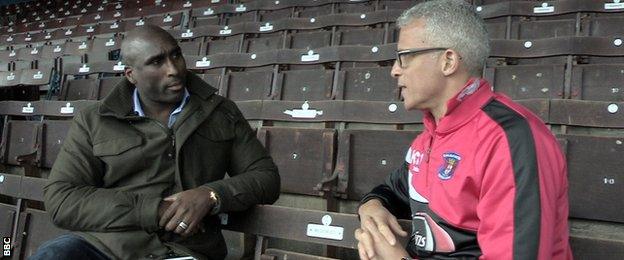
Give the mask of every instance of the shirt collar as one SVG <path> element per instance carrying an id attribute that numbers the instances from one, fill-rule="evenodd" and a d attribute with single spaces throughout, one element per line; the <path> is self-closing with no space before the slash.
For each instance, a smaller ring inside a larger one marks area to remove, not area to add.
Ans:
<path id="1" fill-rule="evenodd" d="M 133 99 L 134 111 L 138 116 L 145 117 L 145 114 L 142 108 L 139 98 L 139 94 L 137 88 L 135 88 L 133 92 Z M 185 88 L 184 92 L 184 96 L 179 106 L 175 109 L 173 111 L 171 114 L 172 115 L 180 113 L 184 107 L 188 102 L 188 100 L 190 97 L 190 95 L 187 89 Z"/>

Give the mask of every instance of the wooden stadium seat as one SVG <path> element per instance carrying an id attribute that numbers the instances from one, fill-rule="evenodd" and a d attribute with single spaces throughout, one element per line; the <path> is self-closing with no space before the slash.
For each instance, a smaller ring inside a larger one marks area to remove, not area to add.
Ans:
<path id="1" fill-rule="evenodd" d="M 337 190 L 338 194 L 345 198 L 352 200 L 359 200 L 376 186 L 383 183 L 385 179 L 391 172 L 400 167 L 405 161 L 405 155 L 412 142 L 419 133 L 418 131 L 392 130 L 351 130 L 347 129 L 340 134 L 339 139 L 337 161 L 335 172 L 337 178 Z"/>
<path id="2" fill-rule="evenodd" d="M 301 32 L 289 34 L 287 37 L 287 46 L 292 49 L 315 49 L 328 46 L 331 44 L 331 37 L 332 35 L 330 31 L 317 31 L 313 32 Z"/>
<path id="3" fill-rule="evenodd" d="M 379 45 L 384 43 L 384 39 L 385 31 L 383 28 L 361 28 L 356 29 L 345 29 L 337 32 L 334 36 L 334 45 L 361 45 L 370 46 Z"/>
<path id="4" fill-rule="evenodd" d="M 226 75 L 224 83 L 225 90 L 222 92 L 227 94 L 227 97 L 235 101 L 242 100 L 262 100 L 270 98 L 272 85 L 273 73 L 272 71 L 254 71 L 250 72 L 244 71 L 242 72 L 231 72 Z"/>
<path id="5" fill-rule="evenodd" d="M 250 38 L 246 40 L 246 52 L 251 53 L 281 49 L 284 43 L 284 37 L 280 34 L 276 35 L 254 38 Z"/>
<path id="6" fill-rule="evenodd" d="M 624 152 L 623 143 L 624 137 L 613 137 L 592 135 L 563 134 L 558 137 L 566 139 L 570 204 L 570 217 L 617 222 L 624 223 L 624 217 L 621 213 L 624 209 L 624 205 L 620 203 L 613 203 L 612 198 L 618 197 L 624 187 L 620 180 L 624 177 L 621 170 L 621 156 Z"/>
<path id="7" fill-rule="evenodd" d="M 558 20 L 537 20 L 519 21 L 511 24 L 511 34 L 513 39 L 536 39 L 560 37 L 573 36 L 575 35 L 576 21 L 575 19 L 562 19 Z"/>
<path id="8" fill-rule="evenodd" d="M 276 96 L 280 97 L 281 100 L 296 101 L 306 101 L 327 100 L 331 99 L 334 70 L 293 70 L 291 71 L 283 71 L 278 74 Z"/>
<path id="9" fill-rule="evenodd" d="M 488 81 L 492 83 L 495 91 L 504 93 L 514 99 L 541 98 L 563 98 L 563 92 L 565 73 L 565 67 L 556 65 L 512 65 L 508 66 L 501 66 L 490 68 L 486 68 L 485 76 Z"/>
<path id="10" fill-rule="evenodd" d="M 263 127 L 258 130 L 258 137 L 268 150 L 275 163 L 280 170 L 282 192 L 317 196 L 322 194 L 324 188 L 330 189 L 324 185 L 323 180 L 331 176 L 334 155 L 335 137 L 335 130 L 331 129 L 284 128 L 276 127 Z"/>
<path id="11" fill-rule="evenodd" d="M 75 79 L 67 80 L 65 86 L 63 86 L 62 91 L 59 97 L 59 100 L 69 100 L 67 101 L 75 100 L 79 100 L 94 99 L 95 93 L 99 83 L 99 79 L 89 78 L 85 78 L 83 79 Z"/>
<path id="12" fill-rule="evenodd" d="M 338 80 L 338 92 L 336 95 L 336 99 L 353 100 L 386 101 L 394 101 L 399 100 L 399 89 L 397 85 L 396 79 L 392 78 L 390 73 L 391 67 L 387 67 L 349 68 L 341 69 Z"/>
<path id="13" fill-rule="evenodd" d="M 572 68 L 571 87 L 571 97 L 577 99 L 607 101 L 624 101 L 624 86 L 621 86 L 624 81 L 624 75 L 622 72 L 624 69 L 624 64 L 584 64 L 582 65 L 577 65 Z"/>
<path id="14" fill-rule="evenodd" d="M 51 168 L 58 154 L 71 125 L 71 120 L 44 120 L 42 127 L 43 142 L 40 150 L 41 154 L 41 167 L 47 168 Z"/>

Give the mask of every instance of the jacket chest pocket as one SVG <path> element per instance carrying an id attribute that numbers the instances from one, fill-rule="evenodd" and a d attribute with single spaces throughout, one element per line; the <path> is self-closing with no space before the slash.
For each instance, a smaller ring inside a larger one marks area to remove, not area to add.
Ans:
<path id="1" fill-rule="evenodd" d="M 202 158 L 219 162 L 224 162 L 229 156 L 235 135 L 233 129 L 229 127 L 199 127 L 194 136 L 195 141 L 191 144 L 196 148 L 192 150 L 200 153 Z"/>
<path id="2" fill-rule="evenodd" d="M 115 183 L 121 179 L 125 182 L 130 181 L 138 176 L 143 167 L 142 163 L 144 160 L 141 146 L 143 143 L 142 137 L 127 137 L 104 141 L 94 145 L 93 150 L 94 155 L 104 162 L 106 166 L 104 178 L 104 185 Z"/>

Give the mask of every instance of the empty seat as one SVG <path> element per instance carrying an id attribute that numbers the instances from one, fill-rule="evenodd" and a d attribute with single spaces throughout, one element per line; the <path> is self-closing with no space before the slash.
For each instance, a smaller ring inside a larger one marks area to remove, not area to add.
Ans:
<path id="1" fill-rule="evenodd" d="M 589 24 L 589 36 L 624 36 L 624 17 L 596 17 L 592 18 Z"/>
<path id="2" fill-rule="evenodd" d="M 377 45 L 383 44 L 384 40 L 384 29 L 378 28 L 367 28 L 365 29 L 347 29 L 341 30 L 336 32 L 334 42 L 335 45 L 364 45 L 368 46 Z"/>
<path id="3" fill-rule="evenodd" d="M 331 99 L 332 96 L 333 70 L 295 70 L 291 71 L 286 71 L 279 73 L 279 77 L 277 85 L 281 87 L 280 95 L 282 100 L 295 101 L 307 101 L 326 100 Z"/>
<path id="4" fill-rule="evenodd" d="M 247 41 L 246 46 L 246 52 L 251 53 L 281 49 L 283 45 L 284 38 L 279 34 L 272 36 L 265 36 L 256 38 L 252 38 L 245 40 Z"/>
<path id="5" fill-rule="evenodd" d="M 338 89 L 343 93 L 336 95 L 343 99 L 348 100 L 390 101 L 398 100 L 399 96 L 399 89 L 397 86 L 397 80 L 393 78 L 390 73 L 391 67 L 373 67 L 371 68 L 347 68 L 340 71 L 339 84 L 340 88 Z"/>
<path id="6" fill-rule="evenodd" d="M 307 7 L 296 7 L 296 16 L 299 17 L 316 17 L 333 13 L 333 8 L 331 4 L 326 4 L 326 5 Z"/>
<path id="7" fill-rule="evenodd" d="M 190 23 L 191 25 L 190 27 L 192 28 L 204 26 L 219 25 L 219 21 L 220 21 L 218 16 L 213 16 L 209 17 L 195 17 L 195 19 Z"/>
<path id="8" fill-rule="evenodd" d="M 336 171 L 339 177 L 338 186 L 338 191 L 351 200 L 359 200 L 376 186 L 382 184 L 387 176 L 393 171 L 402 166 L 405 161 L 406 153 L 411 143 L 420 132 L 412 131 L 380 130 L 345 130 L 340 134 L 339 141 Z"/>
<path id="9" fill-rule="evenodd" d="M 51 168 L 58 154 L 68 132 L 71 125 L 71 120 L 45 120 L 43 123 L 43 143 L 41 153 L 42 153 L 41 166 L 45 168 Z"/>
<path id="10" fill-rule="evenodd" d="M 615 101 L 624 101 L 624 86 L 621 85 L 624 81 L 624 65 L 620 64 L 593 64 L 589 65 L 577 65 L 573 67 L 572 71 L 571 92 L 572 98 L 588 100 Z"/>
<path id="11" fill-rule="evenodd" d="M 263 11 L 259 11 L 259 21 L 277 21 L 279 20 L 291 18 L 293 14 L 293 9 L 291 8 L 285 8 L 287 9 L 271 10 Z"/>
<path id="12" fill-rule="evenodd" d="M 180 47 L 184 55 L 200 55 L 201 41 L 186 41 L 184 42 L 179 42 L 178 44 Z"/>
<path id="13" fill-rule="evenodd" d="M 373 12 L 375 9 L 375 2 L 373 1 L 363 1 L 365 2 L 355 3 L 340 3 L 336 4 L 335 9 L 335 13 L 364 13 Z"/>
<path id="14" fill-rule="evenodd" d="M 583 135 L 566 134 L 559 136 L 566 140 L 566 153 L 568 168 L 570 211 L 571 217 L 624 223 L 624 217 L 621 213 L 624 209 L 624 203 L 614 203 L 613 198 L 619 197 L 624 186 L 620 180 L 624 177 L 621 165 L 621 161 L 624 150 L 622 144 L 624 137 L 593 136 Z"/>
<path id="15" fill-rule="evenodd" d="M 37 139 L 40 129 L 40 122 L 36 121 L 13 120 L 9 120 L 6 125 L 3 135 L 2 146 L 2 162 L 11 165 L 21 165 L 24 161 L 24 157 L 33 156 L 33 160 L 37 150 Z"/>
<path id="16" fill-rule="evenodd" d="M 97 79 L 89 78 L 83 79 L 73 79 L 65 81 L 62 91 L 59 97 L 59 100 L 78 100 L 93 99 L 99 82 Z"/>
<path id="17" fill-rule="evenodd" d="M 564 75 L 565 67 L 562 65 L 514 65 L 510 66 L 503 66 L 486 69 L 486 77 L 493 85 L 495 91 L 504 93 L 514 99 L 541 98 L 561 98 L 563 95 L 564 80 L 565 74 Z"/>
<path id="18" fill-rule="evenodd" d="M 263 127 L 258 130 L 259 139 L 264 142 L 264 144 L 276 164 L 280 170 L 281 184 L 282 192 L 298 194 L 315 195 L 319 195 L 319 185 L 323 179 L 331 175 L 333 155 L 335 139 L 335 130 L 331 129 L 309 129 L 291 128 Z"/>
<path id="19" fill-rule="evenodd" d="M 538 39 L 558 37 L 573 36 L 575 35 L 576 21 L 573 19 L 566 19 L 564 20 L 539 20 L 521 21 L 512 23 L 511 32 L 512 36 L 516 39 Z"/>
<path id="20" fill-rule="evenodd" d="M 219 40 L 212 40 L 205 43 L 206 47 L 206 54 L 210 55 L 220 53 L 234 53 L 239 52 L 241 42 L 240 38 L 236 37 L 228 37 L 230 38 Z"/>
<path id="21" fill-rule="evenodd" d="M 505 21 L 493 22 L 489 21 L 485 23 L 489 38 L 490 39 L 504 39 L 506 38 L 506 34 L 507 24 Z"/>
<path id="22" fill-rule="evenodd" d="M 226 75 L 226 80 L 224 83 L 227 89 L 227 97 L 233 100 L 260 100 L 269 99 L 271 94 L 272 81 L 273 75 L 272 71 L 255 71 L 251 72 L 231 72 Z"/>
<path id="23" fill-rule="evenodd" d="M 290 34 L 287 37 L 287 46 L 292 49 L 315 49 L 331 45 L 331 31 L 317 31 L 315 32 L 302 32 Z"/>
<path id="24" fill-rule="evenodd" d="M 121 37 L 113 37 L 109 38 L 93 38 L 93 45 L 91 49 L 87 54 L 87 62 L 99 62 L 118 59 L 121 57 L 112 57 L 111 51 L 117 50 L 121 48 L 121 41 L 122 41 Z"/>
<path id="25" fill-rule="evenodd" d="M 225 25 L 231 25 L 239 23 L 247 22 L 251 22 L 255 21 L 256 17 L 255 12 L 244 12 L 246 13 L 236 14 L 225 14 L 224 18 L 222 18 L 226 21 Z"/>

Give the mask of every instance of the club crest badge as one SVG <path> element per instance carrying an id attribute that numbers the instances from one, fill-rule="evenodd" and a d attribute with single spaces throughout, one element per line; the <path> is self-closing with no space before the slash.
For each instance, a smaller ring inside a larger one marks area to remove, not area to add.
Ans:
<path id="1" fill-rule="evenodd" d="M 443 164 L 439 169 L 438 172 L 438 177 L 443 180 L 446 180 L 451 179 L 462 157 L 458 154 L 453 152 L 447 152 L 442 155 L 444 163 Z"/>

